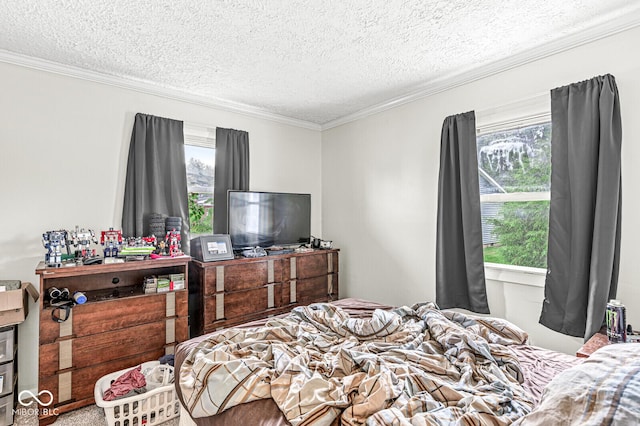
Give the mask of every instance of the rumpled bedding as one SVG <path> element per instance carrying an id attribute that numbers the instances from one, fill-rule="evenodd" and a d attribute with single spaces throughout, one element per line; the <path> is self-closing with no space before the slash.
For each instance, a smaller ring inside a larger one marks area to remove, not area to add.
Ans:
<path id="1" fill-rule="evenodd" d="M 434 303 L 423 303 L 390 311 L 376 310 L 370 318 L 352 318 L 338 306 L 327 304 L 314 304 L 293 309 L 287 317 L 270 320 L 265 326 L 252 329 L 229 329 L 213 334 L 192 350 L 181 366 L 179 387 L 186 407 L 194 418 L 211 416 L 236 405 L 261 399 L 272 398 L 292 425 L 328 425 L 337 421 L 346 425 L 380 425 L 384 424 L 413 425 L 487 424 L 507 425 L 531 411 L 534 398 L 521 387 L 523 377 L 518 361 L 508 346 L 527 343 L 527 334 L 509 322 L 494 318 L 478 318 L 451 311 L 440 311 Z"/>
<path id="2" fill-rule="evenodd" d="M 518 426 L 541 426 L 561 424 L 567 426 L 636 425 L 640 424 L 640 343 L 621 343 L 601 347 L 581 364 L 565 370 L 557 375 L 545 388 L 540 404 L 529 414 L 516 422 Z"/>

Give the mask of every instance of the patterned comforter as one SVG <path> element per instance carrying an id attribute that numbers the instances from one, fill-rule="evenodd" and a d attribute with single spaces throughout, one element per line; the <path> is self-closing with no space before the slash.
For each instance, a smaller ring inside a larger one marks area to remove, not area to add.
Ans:
<path id="1" fill-rule="evenodd" d="M 625 343 L 608 345 L 597 350 L 582 364 L 565 370 L 556 376 L 545 388 L 541 402 L 534 411 L 517 422 L 518 426 L 541 426 L 561 424 L 565 426 L 592 426 L 615 425 L 623 426 L 640 424 L 640 343 Z"/>
<path id="2" fill-rule="evenodd" d="M 229 329 L 213 334 L 193 349 L 181 367 L 179 384 L 186 407 L 194 418 L 211 416 L 233 406 L 260 399 L 272 398 L 292 425 L 328 425 L 338 421 L 344 425 L 377 424 L 419 425 L 480 424 L 507 425 L 529 413 L 533 405 L 533 397 L 522 388 L 522 371 L 508 345 L 525 343 L 528 335 L 512 324 L 501 319 L 472 317 L 451 311 L 440 311 L 433 302 L 390 310 L 376 310 L 370 318 L 352 318 L 339 307 L 329 304 L 316 304 L 295 308 L 287 317 L 270 320 L 264 327 L 249 329 Z"/>

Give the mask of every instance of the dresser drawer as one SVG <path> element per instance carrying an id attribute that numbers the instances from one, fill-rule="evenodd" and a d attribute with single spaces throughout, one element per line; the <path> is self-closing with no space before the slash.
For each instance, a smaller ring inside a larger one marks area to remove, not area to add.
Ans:
<path id="1" fill-rule="evenodd" d="M 226 320 L 243 317 L 261 312 L 265 312 L 266 317 L 269 310 L 276 309 L 282 306 L 282 283 L 275 283 L 244 291 L 219 293 L 212 296 L 205 297 L 204 308 L 204 326 L 207 327 L 214 322 L 225 319 Z"/>
<path id="2" fill-rule="evenodd" d="M 13 361 L 15 354 L 15 330 L 12 326 L 10 329 L 0 332 L 0 363 L 2 362 Z"/>
<path id="3" fill-rule="evenodd" d="M 14 388 L 14 361 L 0 365 L 0 381 L 2 382 L 2 386 L 0 389 L 0 397 L 13 392 Z"/>
<path id="4" fill-rule="evenodd" d="M 61 370 L 72 369 L 79 369 L 107 362 L 116 358 L 130 357 L 182 341 L 187 340 L 187 317 L 163 320 L 154 323 L 141 325 L 123 330 L 118 330 L 77 338 L 62 340 L 40 346 L 40 377 L 56 374 Z"/>
<path id="5" fill-rule="evenodd" d="M 51 318 L 52 308 L 42 309 L 40 316 L 40 344 L 50 343 L 66 336 L 82 337 L 119 329 L 123 329 L 141 324 L 156 322 L 162 320 L 168 316 L 186 317 L 188 313 L 188 294 L 187 289 L 164 293 L 143 295 L 100 302 L 93 302 L 75 306 L 72 310 L 72 315 L 70 319 L 62 323 L 55 322 Z"/>
<path id="6" fill-rule="evenodd" d="M 300 279 L 311 278 L 338 272 L 338 252 L 328 251 L 330 252 L 314 252 L 313 254 L 296 256 L 291 257 L 287 265 L 285 265 L 285 279 Z"/>
<path id="7" fill-rule="evenodd" d="M 311 303 L 326 302 L 328 301 L 329 293 L 329 287 L 332 283 L 333 277 L 331 274 L 318 277 L 305 279 L 292 280 L 290 283 L 289 302 L 292 303 L 295 296 L 295 302 L 300 305 L 306 305 Z"/>
<path id="8" fill-rule="evenodd" d="M 204 290 L 204 295 L 212 295 L 221 291 L 230 292 L 259 288 L 267 284 L 282 282 L 282 260 L 278 259 L 266 259 L 264 260 L 254 261 L 243 263 L 231 264 L 212 266 L 207 266 L 204 272 L 205 281 Z"/>
<path id="9" fill-rule="evenodd" d="M 0 397 L 0 426 L 8 426 L 14 424 L 14 417 L 13 413 L 14 407 L 14 394 L 9 394 L 3 397 Z"/>

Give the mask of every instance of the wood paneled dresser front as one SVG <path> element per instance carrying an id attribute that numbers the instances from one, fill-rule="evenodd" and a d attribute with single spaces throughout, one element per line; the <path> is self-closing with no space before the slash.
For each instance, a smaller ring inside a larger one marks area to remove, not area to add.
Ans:
<path id="1" fill-rule="evenodd" d="M 338 250 L 331 249 L 300 253 L 292 253 L 253 258 L 237 258 L 232 260 L 209 262 L 191 261 L 189 277 L 191 337 L 196 336 L 250 321 L 287 312 L 296 306 L 319 302 L 338 300 Z"/>
<path id="2" fill-rule="evenodd" d="M 175 258 L 135 261 L 111 264 L 55 268 L 45 266 L 43 262 L 38 265 L 36 272 L 40 277 L 39 391 L 46 390 L 53 394 L 53 404 L 41 408 L 40 425 L 55 421 L 56 415 L 94 403 L 93 391 L 96 381 L 106 374 L 138 365 L 143 362 L 158 360 L 161 356 L 173 353 L 176 344 L 188 338 L 188 265 L 191 257 L 185 256 Z M 145 294 L 143 285 L 145 277 L 184 274 L 185 288 L 173 291 Z M 87 297 L 86 303 L 76 305 L 71 308 L 67 320 L 61 321 L 56 318 L 66 318 L 64 310 L 51 305 L 48 295 L 50 289 L 55 287 L 60 290 L 67 289 L 72 296 L 75 291 L 82 291 Z"/>

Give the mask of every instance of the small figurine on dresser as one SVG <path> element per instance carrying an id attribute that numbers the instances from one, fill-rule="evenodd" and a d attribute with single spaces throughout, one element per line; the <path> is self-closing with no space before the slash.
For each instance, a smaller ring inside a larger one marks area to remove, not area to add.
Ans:
<path id="1" fill-rule="evenodd" d="M 180 256 L 184 254 L 181 250 L 181 238 L 180 231 L 172 230 L 167 232 L 165 239 L 165 244 L 168 248 L 170 257 Z"/>
<path id="2" fill-rule="evenodd" d="M 69 248 L 67 241 L 68 233 L 64 230 L 59 230 L 55 231 L 48 231 L 43 234 L 42 242 L 47 251 L 45 255 L 45 263 L 47 266 L 58 267 L 62 266 L 62 249 L 66 250 L 67 254 L 69 254 Z"/>
<path id="3" fill-rule="evenodd" d="M 96 250 L 90 248 L 91 243 L 98 245 L 98 240 L 93 230 L 87 230 L 76 226 L 74 231 L 69 232 L 70 244 L 73 244 L 76 248 L 75 255 L 76 259 L 76 263 L 85 265 L 102 263 L 102 259 L 96 254 Z"/>
<path id="4" fill-rule="evenodd" d="M 123 243 L 122 232 L 111 227 L 108 231 L 101 231 L 100 243 L 104 248 L 104 258 L 114 258 L 118 256 L 119 250 Z"/>

